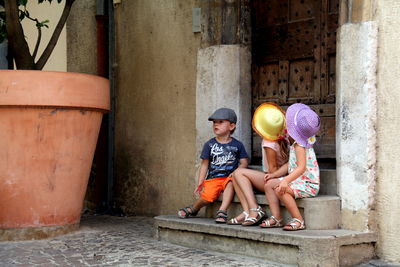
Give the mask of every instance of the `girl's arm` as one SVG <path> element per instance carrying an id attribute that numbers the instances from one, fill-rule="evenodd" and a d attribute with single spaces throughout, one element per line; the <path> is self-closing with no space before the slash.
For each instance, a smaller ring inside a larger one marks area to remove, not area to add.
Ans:
<path id="1" fill-rule="evenodd" d="M 262 149 L 264 149 L 266 157 L 266 159 L 268 166 L 268 172 L 271 173 L 275 172 L 278 169 L 277 164 L 276 158 L 277 154 L 276 151 L 269 147 L 265 147 Z M 264 166 L 266 166 L 265 163 L 264 161 Z"/>
<path id="2" fill-rule="evenodd" d="M 206 176 L 208 171 L 208 167 L 209 161 L 208 159 L 202 159 L 198 176 L 198 184 L 194 192 L 195 195 L 199 195 L 200 192 L 203 186 L 204 180 Z"/>
<path id="3" fill-rule="evenodd" d="M 297 161 L 297 166 L 293 171 L 293 172 L 286 176 L 280 183 L 278 187 L 278 192 L 282 193 L 282 194 L 286 192 L 288 188 L 288 184 L 296 179 L 304 173 L 306 169 L 306 149 L 297 144 L 295 146 L 296 159 Z"/>
<path id="4" fill-rule="evenodd" d="M 278 178 L 283 176 L 287 174 L 288 172 L 288 162 L 287 162 L 279 168 L 279 169 L 272 173 L 267 173 L 264 178 L 264 181 L 267 182 L 268 180 Z"/>

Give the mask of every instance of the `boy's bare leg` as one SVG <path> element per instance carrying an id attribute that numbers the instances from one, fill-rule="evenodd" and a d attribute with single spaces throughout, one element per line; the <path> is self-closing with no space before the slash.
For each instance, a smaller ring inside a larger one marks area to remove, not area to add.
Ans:
<path id="1" fill-rule="evenodd" d="M 234 195 L 235 192 L 233 187 L 232 182 L 228 182 L 228 183 L 225 188 L 223 193 L 223 197 L 221 205 L 219 209 L 219 210 L 223 210 L 226 211 L 231 203 L 233 199 Z"/>
<path id="2" fill-rule="evenodd" d="M 199 211 L 202 207 L 207 206 L 210 202 L 203 200 L 205 199 L 200 198 L 198 199 L 197 199 L 195 203 L 194 202 L 193 207 L 195 211 Z"/>
<path id="3" fill-rule="evenodd" d="M 209 202 L 204 200 L 201 198 L 200 198 L 190 207 L 189 205 L 188 210 L 188 212 L 185 212 L 184 209 L 180 209 L 178 212 L 179 217 L 183 218 L 187 218 L 187 213 L 192 214 L 193 214 L 194 217 L 200 209 L 205 206 L 209 204 Z"/>

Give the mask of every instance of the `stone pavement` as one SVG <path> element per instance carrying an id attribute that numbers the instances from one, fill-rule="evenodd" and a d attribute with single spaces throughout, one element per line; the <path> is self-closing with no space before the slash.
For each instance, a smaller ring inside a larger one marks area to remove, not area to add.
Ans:
<path id="1" fill-rule="evenodd" d="M 286 266 L 261 260 L 237 255 L 192 249 L 159 241 L 154 238 L 155 232 L 154 219 L 146 217 L 123 217 L 101 216 L 83 216 L 80 229 L 73 233 L 51 239 L 19 242 L 0 242 L 0 266 L 175 266 L 269 266 L 273 267 Z M 395 267 L 384 262 L 375 260 L 362 265 L 362 267 Z"/>

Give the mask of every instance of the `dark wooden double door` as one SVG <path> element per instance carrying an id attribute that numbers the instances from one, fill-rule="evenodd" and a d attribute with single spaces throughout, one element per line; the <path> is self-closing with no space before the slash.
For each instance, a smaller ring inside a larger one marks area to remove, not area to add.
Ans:
<path id="1" fill-rule="evenodd" d="M 308 105 L 321 116 L 321 130 L 317 137 L 318 142 L 315 147 L 319 159 L 335 159 L 335 69 L 336 47 L 336 30 L 338 26 L 338 14 L 339 4 L 337 0 L 251 0 L 252 14 L 252 112 L 260 104 L 268 101 L 276 103 L 285 108 L 293 103 L 300 102 Z M 261 139 L 253 133 L 253 158 L 258 160 L 261 156 L 260 145 Z"/>

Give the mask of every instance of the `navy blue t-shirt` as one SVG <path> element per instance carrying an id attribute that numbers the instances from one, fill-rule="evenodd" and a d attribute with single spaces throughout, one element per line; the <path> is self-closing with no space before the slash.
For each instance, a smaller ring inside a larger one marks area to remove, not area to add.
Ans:
<path id="1" fill-rule="evenodd" d="M 234 138 L 232 138 L 232 141 L 226 144 L 222 144 L 217 141 L 216 138 L 212 138 L 204 144 L 200 159 L 209 159 L 208 174 L 205 180 L 222 177 L 227 177 L 237 168 L 239 164 L 239 160 L 243 158 L 248 158 L 248 156 L 244 146 L 241 142 Z"/>

